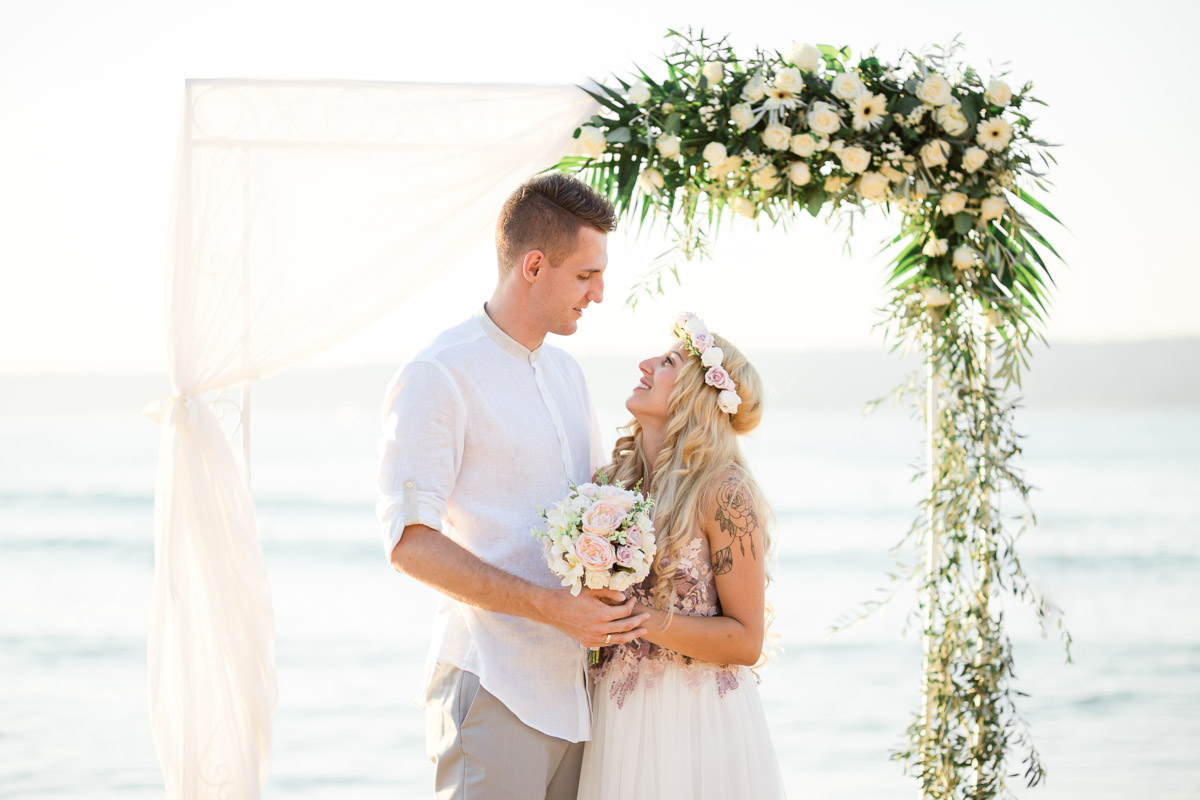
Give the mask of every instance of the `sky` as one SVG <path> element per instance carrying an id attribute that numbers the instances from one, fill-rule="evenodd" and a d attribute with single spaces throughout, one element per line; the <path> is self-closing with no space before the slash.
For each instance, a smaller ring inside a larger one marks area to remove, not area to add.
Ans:
<path id="1" fill-rule="evenodd" d="M 636 64 L 652 70 L 668 28 L 690 26 L 729 36 L 736 50 L 785 49 L 794 41 L 849 45 L 857 54 L 874 48 L 885 60 L 960 36 L 964 60 L 985 73 L 1007 69 L 1012 86 L 1030 79 L 1047 106 L 1039 112 L 1036 131 L 1059 146 L 1045 201 L 1065 225 L 1041 225 L 1065 260 L 1050 266 L 1057 286 L 1045 336 L 1053 342 L 1113 342 L 1200 335 L 1200 261 L 1194 248 L 1200 168 L 1194 154 L 1200 111 L 1188 88 L 1200 11 L 1190 2 L 876 2 L 739 6 L 728 2 L 433 4 L 372 0 L 297 3 L 272 0 L 164 1 L 3 0 L 0 9 L 0 373 L 165 370 L 164 274 L 175 145 L 185 78 L 283 77 L 500 83 L 577 83 L 627 73 Z M 682 286 L 632 312 L 621 302 L 666 241 L 653 235 L 616 234 L 610 244 L 607 300 L 587 316 L 568 346 L 578 351 L 657 352 L 664 344 L 671 314 L 693 308 L 743 348 L 826 350 L 877 348 L 886 259 L 877 250 L 898 220 L 874 214 L 857 230 L 848 254 L 844 235 L 823 219 L 806 219 L 786 233 L 739 225 L 719 240 L 712 262 L 685 265 Z M 463 318 L 491 293 L 492 257 L 482 246 L 420 296 L 315 361 L 322 365 L 367 363 L 396 357 L 395 341 L 425 337 Z"/>

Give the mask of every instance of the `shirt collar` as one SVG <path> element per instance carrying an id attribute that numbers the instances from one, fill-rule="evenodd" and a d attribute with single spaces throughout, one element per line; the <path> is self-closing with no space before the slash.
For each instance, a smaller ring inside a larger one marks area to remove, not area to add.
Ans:
<path id="1" fill-rule="evenodd" d="M 542 345 L 531 351 L 511 337 L 492 320 L 486 311 L 486 307 L 481 307 L 476 317 L 481 327 L 494 342 L 507 352 L 514 356 L 530 363 L 536 362 L 539 358 L 542 351 Z"/>

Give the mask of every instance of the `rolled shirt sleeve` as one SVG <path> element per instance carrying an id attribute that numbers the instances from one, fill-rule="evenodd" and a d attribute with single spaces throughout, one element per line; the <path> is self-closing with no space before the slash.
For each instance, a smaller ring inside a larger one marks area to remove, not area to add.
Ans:
<path id="1" fill-rule="evenodd" d="M 386 554 L 390 554 L 400 540 L 407 525 L 420 524 L 442 532 L 449 497 L 462 461 L 467 413 L 463 399 L 450 377 L 439 364 L 427 361 L 414 361 L 401 370 L 388 387 L 383 410 L 383 433 L 379 448 L 378 488 L 379 498 L 376 509 Z"/>

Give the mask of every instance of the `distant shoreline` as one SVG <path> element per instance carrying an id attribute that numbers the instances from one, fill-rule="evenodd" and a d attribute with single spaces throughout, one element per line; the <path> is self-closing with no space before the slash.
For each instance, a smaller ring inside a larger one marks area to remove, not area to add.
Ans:
<path id="1" fill-rule="evenodd" d="M 1037 345 L 1020 394 L 1022 405 L 1032 408 L 1124 408 L 1200 407 L 1200 337 L 1146 341 L 1093 344 L 1061 343 L 1048 347 Z M 868 401 L 884 396 L 920 364 L 915 358 L 903 359 L 881 349 L 877 351 L 828 351 L 766 352 L 751 354 L 766 381 L 769 401 L 776 406 L 861 409 Z M 146 404 L 169 391 L 165 374 L 144 371 L 0 373 L 0 417 L 138 414 Z M 267 407 L 286 407 L 297 413 L 340 411 L 376 413 L 384 387 L 400 364 L 316 368 L 303 366 L 255 382 L 253 393 Z M 578 355 L 597 399 L 622 396 L 632 385 L 639 355 Z M 235 389 L 229 399 L 238 400 Z"/>

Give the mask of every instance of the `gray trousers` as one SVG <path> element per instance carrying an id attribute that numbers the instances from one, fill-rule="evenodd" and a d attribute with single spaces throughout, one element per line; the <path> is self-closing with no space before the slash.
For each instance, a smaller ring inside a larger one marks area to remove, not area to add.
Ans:
<path id="1" fill-rule="evenodd" d="M 427 707 L 427 750 L 436 766 L 435 800 L 572 800 L 576 797 L 584 743 L 573 743 L 547 735 L 526 725 L 481 686 L 477 676 L 446 664 L 438 663 L 429 687 Z"/>

